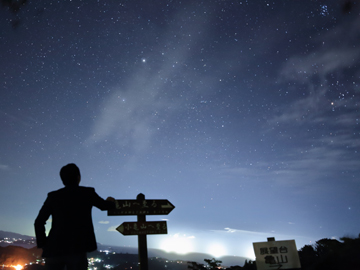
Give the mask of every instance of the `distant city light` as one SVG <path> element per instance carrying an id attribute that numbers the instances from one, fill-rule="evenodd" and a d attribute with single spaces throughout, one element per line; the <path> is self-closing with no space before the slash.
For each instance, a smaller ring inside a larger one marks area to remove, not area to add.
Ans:
<path id="1" fill-rule="evenodd" d="M 179 234 L 175 234 L 175 235 L 166 239 L 161 245 L 161 249 L 167 252 L 174 252 L 180 254 L 186 254 L 192 252 L 193 252 L 193 246 L 191 240 L 191 238 L 184 236 L 180 236 Z"/>
<path id="2" fill-rule="evenodd" d="M 18 264 L 19 265 L 13 266 L 16 270 L 20 270 L 23 269 L 23 266 Z"/>
<path id="3" fill-rule="evenodd" d="M 212 244 L 209 248 L 207 252 L 215 257 L 219 257 L 224 256 L 227 252 L 224 246 L 218 243 L 214 244 Z"/>

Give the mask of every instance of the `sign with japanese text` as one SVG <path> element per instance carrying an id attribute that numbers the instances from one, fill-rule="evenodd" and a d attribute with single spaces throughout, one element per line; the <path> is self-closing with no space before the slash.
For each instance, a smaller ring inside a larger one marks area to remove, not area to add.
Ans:
<path id="1" fill-rule="evenodd" d="M 285 240 L 283 241 L 275 241 L 261 242 L 253 243 L 253 246 L 256 258 L 256 265 L 258 270 L 263 270 L 286 269 L 300 269 L 301 267 L 298 252 L 296 247 L 295 240 Z"/>
<path id="2" fill-rule="evenodd" d="M 167 200 L 145 200 L 141 201 L 137 200 L 116 200 L 116 208 L 108 211 L 108 216 L 131 215 L 166 215 L 170 213 L 170 212 L 176 207 Z"/>
<path id="3" fill-rule="evenodd" d="M 137 215 L 137 222 L 124 222 L 115 229 L 124 235 L 137 235 L 138 239 L 139 268 L 141 270 L 148 270 L 148 262 L 147 239 L 147 234 L 167 234 L 167 225 L 166 221 L 154 221 L 146 222 L 146 215 L 167 215 L 176 207 L 167 200 L 151 200 L 145 199 L 145 194 L 139 193 L 135 200 L 115 200 L 115 209 L 108 210 L 108 216 L 131 215 Z"/>
<path id="4" fill-rule="evenodd" d="M 153 221 L 149 222 L 125 222 L 123 223 L 118 227 L 115 229 L 124 235 L 137 235 L 158 234 L 167 234 L 167 226 L 166 221 Z"/>

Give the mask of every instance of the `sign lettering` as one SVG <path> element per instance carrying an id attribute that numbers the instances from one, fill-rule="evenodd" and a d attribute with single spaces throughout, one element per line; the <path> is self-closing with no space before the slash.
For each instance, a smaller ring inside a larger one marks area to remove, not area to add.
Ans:
<path id="1" fill-rule="evenodd" d="M 168 200 L 145 200 L 141 201 L 135 200 L 116 200 L 116 208 L 108 211 L 108 216 L 131 215 L 166 215 L 170 213 L 175 207 L 175 206 L 171 204 Z"/>

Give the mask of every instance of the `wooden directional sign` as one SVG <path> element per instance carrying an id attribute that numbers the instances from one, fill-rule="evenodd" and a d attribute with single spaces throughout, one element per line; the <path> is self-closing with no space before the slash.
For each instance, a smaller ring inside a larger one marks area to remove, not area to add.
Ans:
<path id="1" fill-rule="evenodd" d="M 141 201 L 137 200 L 116 200 L 116 209 L 108 210 L 108 216 L 132 215 L 167 215 L 176 207 L 167 200 L 150 200 L 146 199 Z"/>
<path id="2" fill-rule="evenodd" d="M 137 235 L 158 234 L 167 234 L 167 226 L 166 221 L 153 221 L 149 222 L 125 222 L 123 223 L 118 227 L 115 229 L 124 235 Z"/>
<path id="3" fill-rule="evenodd" d="M 167 234 L 167 228 L 166 221 L 146 222 L 146 215 L 167 215 L 176 207 L 167 200 L 146 200 L 144 194 L 141 193 L 137 195 L 136 200 L 116 200 L 116 208 L 112 210 L 108 210 L 108 216 L 127 215 L 137 215 L 137 222 L 125 222 L 118 227 L 117 230 L 124 235 L 138 235 L 139 264 L 140 270 L 148 270 L 148 263 L 147 240 L 147 234 Z"/>

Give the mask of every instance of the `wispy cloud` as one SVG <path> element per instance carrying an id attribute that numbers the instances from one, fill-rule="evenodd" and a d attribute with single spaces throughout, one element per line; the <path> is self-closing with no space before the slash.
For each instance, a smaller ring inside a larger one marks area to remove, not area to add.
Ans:
<path id="1" fill-rule="evenodd" d="M 112 226 L 108 228 L 107 231 L 118 231 L 115 229 L 119 226 Z"/>
<path id="2" fill-rule="evenodd" d="M 193 18 L 199 22 L 195 22 L 190 25 L 185 25 L 180 28 L 176 25 L 169 25 L 168 31 L 157 39 L 156 44 L 151 45 L 155 48 L 149 53 L 144 52 L 141 59 L 134 59 L 134 69 L 120 86 L 115 86 L 100 106 L 98 113 L 93 125 L 91 132 L 86 141 L 86 145 L 92 145 L 110 142 L 138 153 L 148 149 L 156 136 L 167 130 L 176 130 L 176 119 L 171 119 L 175 114 L 180 115 L 185 114 L 191 104 L 201 96 L 208 96 L 213 94 L 212 90 L 218 79 L 202 74 L 200 78 L 196 71 L 198 65 L 205 65 L 200 60 L 201 48 L 198 47 L 199 40 L 206 38 L 206 32 L 208 28 L 201 18 Z M 183 14 L 178 14 L 180 19 Z"/>
<path id="3" fill-rule="evenodd" d="M 270 233 L 268 232 L 261 232 L 253 231 L 243 230 L 231 228 L 224 228 L 224 230 L 212 230 L 215 232 L 232 233 L 251 234 L 249 235 L 267 235 Z"/>
<path id="4" fill-rule="evenodd" d="M 230 228 L 224 228 L 224 230 L 213 230 L 213 232 L 219 233 L 224 235 L 224 236 L 228 234 L 238 234 L 242 236 L 243 237 L 249 237 L 252 239 L 259 239 L 261 238 L 265 240 L 266 242 L 266 238 L 270 236 L 278 238 L 287 239 L 291 239 L 295 237 L 303 237 L 301 236 L 290 235 L 274 232 L 276 231 L 251 231 L 238 229 Z M 294 223 L 290 223 L 288 224 L 292 224 Z"/>
<path id="5" fill-rule="evenodd" d="M 285 105 L 282 109 L 282 111 L 279 115 L 275 115 L 269 119 L 268 123 L 271 127 L 275 125 L 282 124 L 292 124 L 303 125 L 308 124 L 311 122 L 321 122 L 323 116 L 324 110 L 331 111 L 331 103 L 325 98 L 326 89 L 322 88 L 314 91 L 306 97 L 293 102 L 293 103 Z"/>
<path id="6" fill-rule="evenodd" d="M 109 224 L 109 221 L 99 221 L 100 224 Z"/>
<path id="7" fill-rule="evenodd" d="M 360 49 L 352 45 L 355 39 L 358 35 L 358 27 L 360 20 L 358 18 L 354 21 L 339 24 L 335 27 L 322 32 L 318 35 L 310 37 L 314 48 L 313 50 L 309 50 L 306 54 L 294 55 L 287 60 L 280 71 L 280 80 L 286 81 L 293 80 L 299 81 L 310 84 L 312 79 L 318 76 L 323 84 L 328 75 L 335 72 L 341 74 L 342 72 L 350 67 L 356 66 L 360 57 Z M 342 42 L 334 42 L 334 40 L 342 40 Z"/>
<path id="8" fill-rule="evenodd" d="M 305 54 L 293 55 L 284 63 L 279 72 L 278 82 L 285 83 L 293 82 L 296 86 L 290 91 L 303 91 L 305 96 L 287 104 L 281 108 L 281 113 L 272 118 L 269 123 L 271 124 L 281 123 L 279 124 L 288 123 L 300 125 L 306 123 L 319 123 L 334 124 L 334 122 L 343 126 L 349 124 L 354 124 L 354 121 L 357 117 L 349 110 L 358 108 L 359 99 L 355 96 L 351 94 L 345 95 L 343 94 L 355 91 L 353 82 L 342 81 L 343 75 L 351 69 L 358 70 L 357 64 L 360 59 L 360 49 L 351 45 L 355 35 L 357 37 L 358 30 L 356 26 L 360 21 L 358 18 L 355 22 L 339 24 L 336 28 L 331 29 L 312 39 L 314 49 L 310 50 Z M 347 108 L 343 111 L 339 111 L 329 114 L 332 110 L 342 106 Z M 341 44 L 333 41 L 335 40 L 344 40 Z M 296 89 L 297 86 L 302 89 Z"/>
<path id="9" fill-rule="evenodd" d="M 326 76 L 332 72 L 338 71 L 342 69 L 347 68 L 355 64 L 357 59 L 360 57 L 360 50 L 351 48 L 331 48 L 329 49 L 323 48 L 319 50 L 309 54 L 308 56 L 294 56 L 289 59 L 284 65 L 280 72 L 282 81 L 294 80 L 304 82 L 308 82 L 314 76 L 318 76 L 322 79 L 325 79 Z"/>
<path id="10" fill-rule="evenodd" d="M 308 192 L 315 193 L 321 190 L 330 183 L 324 179 L 328 179 L 330 175 L 338 174 L 342 171 L 350 172 L 355 172 L 358 167 L 358 160 L 354 158 L 355 152 L 359 145 L 359 142 L 354 140 L 350 135 L 341 135 L 333 138 L 327 137 L 323 138 L 321 143 L 318 139 L 312 144 L 321 146 L 295 147 L 292 152 L 280 155 L 276 155 L 264 161 L 258 162 L 254 162 L 250 167 L 248 164 L 235 166 L 226 165 L 218 168 L 219 171 L 224 179 L 237 179 L 237 181 L 242 179 L 246 180 L 251 179 L 251 181 L 267 181 L 283 187 L 296 188 L 293 192 Z"/>
<path id="11" fill-rule="evenodd" d="M 284 147 L 291 147 L 291 152 L 276 153 L 271 161 L 263 163 L 254 163 L 252 167 L 234 168 L 227 169 L 228 173 L 244 173 L 249 175 L 262 174 L 282 185 L 297 185 L 306 187 L 306 183 L 314 183 L 314 180 L 327 179 L 330 174 L 339 173 L 339 167 L 343 171 L 355 171 L 358 167 L 355 155 L 360 145 L 360 141 L 355 130 L 359 128 L 358 106 L 360 99 L 356 92 L 356 87 L 353 82 L 341 81 L 342 75 L 350 69 L 358 73 L 356 64 L 360 58 L 360 48 L 348 47 L 351 42 L 342 42 L 341 46 L 333 41 L 335 36 L 341 35 L 342 39 L 349 40 L 354 37 L 349 34 L 339 34 L 355 31 L 348 25 L 342 25 L 330 31 L 315 40 L 316 46 L 305 55 L 296 55 L 289 58 L 280 70 L 278 81 L 291 91 L 302 91 L 298 97 L 278 108 L 277 112 L 267 118 L 267 132 L 280 138 L 285 132 L 287 137 L 297 138 L 294 143 L 290 143 Z M 334 79 L 335 75 L 339 80 Z"/>
<path id="12" fill-rule="evenodd" d="M 0 165 L 0 170 L 5 171 L 9 171 L 10 169 L 9 165 L 1 164 Z"/>

